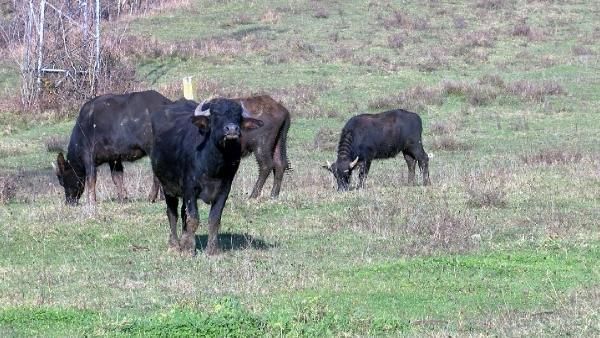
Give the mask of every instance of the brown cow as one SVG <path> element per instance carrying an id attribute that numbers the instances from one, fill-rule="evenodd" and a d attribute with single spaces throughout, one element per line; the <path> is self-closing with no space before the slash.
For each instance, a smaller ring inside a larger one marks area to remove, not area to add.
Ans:
<path id="1" fill-rule="evenodd" d="M 288 130 L 290 126 L 290 115 L 288 110 L 278 102 L 268 95 L 262 95 L 250 97 L 233 99 L 243 104 L 244 108 L 250 113 L 250 117 L 254 118 L 263 122 L 263 128 L 255 129 L 243 130 L 241 139 L 242 147 L 242 157 L 248 156 L 250 153 L 254 153 L 259 169 L 259 176 L 251 194 L 250 198 L 255 198 L 259 197 L 264 184 L 270 173 L 273 172 L 274 176 L 274 180 L 271 195 L 272 199 L 278 197 L 281 188 L 284 172 L 291 169 L 290 163 L 287 157 L 287 148 L 286 143 Z"/>

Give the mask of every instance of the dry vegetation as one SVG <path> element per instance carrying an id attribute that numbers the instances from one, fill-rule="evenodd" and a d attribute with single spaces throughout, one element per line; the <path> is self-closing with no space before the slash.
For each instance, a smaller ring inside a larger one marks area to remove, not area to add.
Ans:
<path id="1" fill-rule="evenodd" d="M 125 166 L 125 180 L 129 201 L 117 204 L 115 188 L 106 165 L 98 168 L 98 208 L 64 206 L 64 194 L 49 165 L 57 151 L 64 151 L 74 122 L 63 118 L 76 112 L 79 100 L 62 100 L 61 93 L 49 85 L 43 95 L 47 108 L 67 113 L 25 114 L 43 123 L 14 124 L 17 95 L 0 99 L 0 144 L 0 246 L 3 258 L 0 273 L 0 336 L 6 324 L 22 335 L 41 335 L 56 327 L 45 323 L 54 308 L 97 312 L 98 321 L 72 319 L 73 326 L 84 330 L 65 331 L 64 336 L 112 335 L 192 335 L 184 329 L 254 323 L 259 331 L 212 332 L 206 336 L 267 335 L 295 336 L 498 335 L 598 335 L 597 253 L 600 164 L 597 137 L 597 45 L 600 29 L 590 26 L 591 15 L 583 3 L 542 1 L 409 2 L 400 6 L 387 1 L 270 3 L 224 0 L 204 3 L 187 11 L 167 11 L 157 17 L 134 16 L 117 20 L 111 11 L 109 21 L 120 33 L 106 40 L 105 62 L 111 63 L 100 87 L 112 93 L 153 87 L 171 98 L 181 97 L 181 77 L 193 75 L 197 98 L 212 96 L 238 97 L 266 93 L 283 103 L 292 113 L 288 153 L 295 170 L 286 175 L 280 199 L 247 200 L 258 173 L 254 159 L 243 159 L 224 213 L 221 243 L 224 252 L 219 257 L 187 259 L 166 254 L 167 224 L 163 202 L 146 203 L 152 173 L 146 159 Z M 423 118 L 425 150 L 429 152 L 432 187 L 409 186 L 404 158 L 373 161 L 366 189 L 337 193 L 333 177 L 320 166 L 334 157 L 341 127 L 352 114 L 401 108 L 416 112 Z M 187 37 L 169 25 L 184 22 Z M 198 234 L 200 248 L 206 243 L 205 227 Z M 201 206 L 201 219 L 205 221 L 209 207 Z M 240 300 L 237 308 L 220 298 Z M 135 32 L 153 32 L 149 38 Z"/>
<path id="2" fill-rule="evenodd" d="M 331 128 L 325 127 L 321 127 L 317 132 L 314 138 L 313 143 L 313 148 L 320 151 L 333 151 L 337 149 L 337 147 L 339 136 L 339 131 L 336 131 Z"/>
<path id="3" fill-rule="evenodd" d="M 540 164 L 547 165 L 562 164 L 566 164 L 577 163 L 581 161 L 583 157 L 579 151 L 566 149 L 556 148 L 550 149 L 543 149 L 536 153 L 521 155 L 520 157 L 523 162 L 528 165 L 533 165 Z"/>
<path id="4" fill-rule="evenodd" d="M 506 173 L 502 171 L 495 171 L 493 172 L 474 172 L 469 175 L 466 180 L 465 187 L 468 197 L 468 205 L 475 207 L 506 207 L 507 203 L 507 194 L 505 186 L 508 179 Z"/>
<path id="5" fill-rule="evenodd" d="M 0 204 L 8 203 L 15 198 L 16 194 L 17 185 L 16 182 L 16 178 L 13 176 L 0 176 Z"/>

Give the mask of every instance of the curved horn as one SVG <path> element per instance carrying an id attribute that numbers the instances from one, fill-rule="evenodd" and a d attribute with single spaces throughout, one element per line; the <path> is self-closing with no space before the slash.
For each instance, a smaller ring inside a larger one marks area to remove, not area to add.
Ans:
<path id="1" fill-rule="evenodd" d="M 327 160 L 326 161 L 327 167 L 330 168 L 331 168 L 332 164 Z"/>
<path id="2" fill-rule="evenodd" d="M 358 155 L 355 160 L 350 163 L 350 168 L 354 168 L 357 164 L 359 159 Z"/>
<path id="3" fill-rule="evenodd" d="M 252 116 L 249 110 L 246 109 L 243 102 L 244 101 L 240 101 L 240 104 L 242 108 L 242 117 L 247 118 L 251 118 Z"/>
<path id="4" fill-rule="evenodd" d="M 205 110 L 202 110 L 202 108 L 204 105 L 204 104 L 208 102 L 208 100 L 204 100 L 197 106 L 194 112 L 194 116 L 206 116 L 206 117 L 210 116 L 210 108 Z"/>

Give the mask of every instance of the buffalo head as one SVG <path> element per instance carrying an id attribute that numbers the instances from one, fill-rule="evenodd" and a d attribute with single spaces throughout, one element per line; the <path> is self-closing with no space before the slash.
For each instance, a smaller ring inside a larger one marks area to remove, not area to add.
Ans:
<path id="1" fill-rule="evenodd" d="M 192 118 L 192 123 L 197 126 L 202 133 L 206 133 L 210 131 L 211 136 L 220 146 L 224 147 L 232 143 L 239 144 L 242 130 L 249 130 L 258 128 L 262 126 L 264 122 L 250 117 L 249 113 L 243 106 L 232 100 L 217 98 L 218 99 L 206 100 L 199 104 L 196 109 Z"/>
<path id="2" fill-rule="evenodd" d="M 58 153 L 57 160 L 56 164 L 53 163 L 54 170 L 60 184 L 64 188 L 65 192 L 66 203 L 72 205 L 77 204 L 84 190 L 84 178 L 78 176 L 74 169 L 72 167 L 65 159 L 62 153 Z"/>
<path id="3" fill-rule="evenodd" d="M 338 191 L 346 191 L 349 189 L 352 172 L 358 163 L 359 158 L 357 157 L 352 161 L 348 159 L 340 158 L 338 157 L 337 161 L 331 164 L 328 161 L 327 165 L 321 166 L 333 174 L 337 182 L 337 187 Z"/>

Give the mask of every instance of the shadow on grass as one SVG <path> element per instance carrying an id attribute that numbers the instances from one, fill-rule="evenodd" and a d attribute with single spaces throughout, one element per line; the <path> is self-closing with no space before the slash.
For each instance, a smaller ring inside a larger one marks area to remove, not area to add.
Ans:
<path id="1" fill-rule="evenodd" d="M 275 244 L 268 243 L 260 239 L 256 238 L 246 233 L 240 234 L 223 233 L 218 235 L 219 247 L 222 251 L 242 250 L 252 248 L 250 249 L 266 250 L 278 246 Z M 204 251 L 207 245 L 208 235 L 196 235 L 196 247 L 198 251 Z"/>

